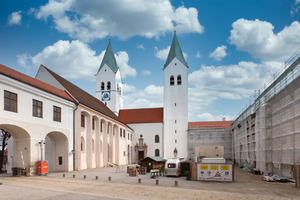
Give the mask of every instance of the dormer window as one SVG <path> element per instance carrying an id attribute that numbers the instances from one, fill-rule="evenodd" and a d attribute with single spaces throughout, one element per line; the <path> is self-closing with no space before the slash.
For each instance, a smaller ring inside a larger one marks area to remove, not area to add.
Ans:
<path id="1" fill-rule="evenodd" d="M 177 85 L 181 85 L 181 75 L 178 75 L 177 78 Z"/>
<path id="2" fill-rule="evenodd" d="M 111 84 L 108 80 L 107 85 L 107 90 L 110 90 L 111 88 Z"/>
<path id="3" fill-rule="evenodd" d="M 170 79 L 170 84 L 171 86 L 174 85 L 174 76 L 171 76 Z"/>
<path id="4" fill-rule="evenodd" d="M 105 89 L 105 85 L 104 82 L 101 82 L 101 90 L 104 90 Z"/>

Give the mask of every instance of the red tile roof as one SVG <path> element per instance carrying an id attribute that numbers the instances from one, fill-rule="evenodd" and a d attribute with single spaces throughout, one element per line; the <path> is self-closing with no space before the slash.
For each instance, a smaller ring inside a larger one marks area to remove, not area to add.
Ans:
<path id="1" fill-rule="evenodd" d="M 202 122 L 189 122 L 188 124 L 188 128 L 191 129 L 224 129 L 231 128 L 231 123 L 232 125 L 233 121 L 206 121 Z"/>
<path id="2" fill-rule="evenodd" d="M 4 74 L 3 75 L 19 81 L 29 85 L 47 92 L 65 99 L 73 102 L 75 101 L 68 95 L 66 91 L 59 89 L 50 85 L 39 80 L 26 75 L 0 64 L 0 74 Z"/>
<path id="3" fill-rule="evenodd" d="M 43 67 L 60 83 L 76 100 L 80 103 L 92 109 L 109 117 L 124 124 L 124 122 L 116 115 L 101 101 L 70 82 L 57 74 L 46 67 L 42 65 L 40 66 Z"/>
<path id="4" fill-rule="evenodd" d="M 162 123 L 163 121 L 163 108 L 145 108 L 143 109 L 130 109 L 120 110 L 119 114 L 119 118 L 123 121 L 128 124 L 139 123 Z"/>

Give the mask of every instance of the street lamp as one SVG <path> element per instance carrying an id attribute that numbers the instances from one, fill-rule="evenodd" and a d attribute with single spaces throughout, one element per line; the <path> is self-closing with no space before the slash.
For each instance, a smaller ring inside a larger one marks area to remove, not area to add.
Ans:
<path id="1" fill-rule="evenodd" d="M 39 143 L 41 146 L 41 174 L 39 175 L 43 175 L 43 146 L 45 143 L 44 139 L 43 141 L 42 139 Z"/>

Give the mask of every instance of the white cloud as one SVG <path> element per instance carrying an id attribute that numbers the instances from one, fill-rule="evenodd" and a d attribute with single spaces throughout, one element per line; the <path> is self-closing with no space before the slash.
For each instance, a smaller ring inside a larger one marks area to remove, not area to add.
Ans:
<path id="1" fill-rule="evenodd" d="M 226 51 L 227 47 L 223 45 L 218 47 L 217 47 L 214 52 L 210 53 L 210 56 L 209 57 L 213 58 L 217 61 L 221 61 L 226 55 L 227 57 L 227 55 Z"/>
<path id="2" fill-rule="evenodd" d="M 218 100 L 224 99 L 235 100 L 240 100 L 245 98 L 249 98 L 254 92 L 254 90 L 260 89 L 266 81 L 270 79 L 273 75 L 282 65 L 282 63 L 272 62 L 267 62 L 262 64 L 258 64 L 251 62 L 240 62 L 236 65 L 216 66 L 207 66 L 203 65 L 200 69 L 189 74 L 189 108 L 193 109 L 189 111 L 190 113 L 190 117 L 194 117 L 201 113 L 207 112 L 206 109 L 211 105 Z"/>
<path id="3" fill-rule="evenodd" d="M 121 85 L 123 86 L 123 92 L 126 93 L 130 93 L 138 91 L 137 90 L 137 88 L 135 86 L 126 84 Z"/>
<path id="4" fill-rule="evenodd" d="M 197 58 L 201 58 L 202 56 L 198 50 L 195 56 Z"/>
<path id="5" fill-rule="evenodd" d="M 210 113 L 207 112 L 203 113 L 197 115 L 197 120 L 202 121 L 221 121 L 224 117 L 226 121 L 234 120 L 234 117 L 226 115 L 213 115 Z"/>
<path id="6" fill-rule="evenodd" d="M 13 12 L 13 13 L 9 15 L 8 20 L 8 25 L 20 25 L 21 23 L 22 17 L 21 13 L 23 12 L 21 11 L 16 11 L 18 12 Z"/>
<path id="7" fill-rule="evenodd" d="M 165 61 L 167 58 L 170 48 L 170 46 L 167 47 L 167 48 L 159 50 L 157 49 L 159 48 L 155 47 L 155 53 L 156 51 L 155 56 L 160 59 Z"/>
<path id="8" fill-rule="evenodd" d="M 166 61 L 168 56 L 168 54 L 170 50 L 170 46 L 168 46 L 164 49 L 159 50 L 156 46 L 155 49 L 155 56 L 160 59 L 164 61 Z M 183 55 L 186 60 L 188 56 L 185 52 L 184 53 L 183 51 Z"/>
<path id="9" fill-rule="evenodd" d="M 290 26 L 287 26 L 282 30 L 276 34 L 273 32 L 274 26 L 270 23 L 265 21 L 261 21 L 257 19 L 255 21 L 243 19 L 240 19 L 232 24 L 233 29 L 231 30 L 231 34 L 229 38 L 231 44 L 236 45 L 237 49 L 243 51 L 250 53 L 253 57 L 261 59 L 263 61 L 278 61 L 283 62 L 287 59 L 299 48 L 300 44 L 300 23 L 297 21 L 293 22 Z"/>
<path id="10" fill-rule="evenodd" d="M 151 72 L 147 70 L 143 70 L 142 73 L 143 75 L 148 76 L 146 75 L 151 75 Z"/>
<path id="11" fill-rule="evenodd" d="M 30 61 L 34 67 L 38 67 L 42 64 L 50 68 L 59 74 L 66 78 L 92 80 L 99 67 L 105 52 L 104 50 L 100 55 L 96 55 L 96 53 L 94 50 L 90 49 L 88 45 L 84 43 L 77 40 L 71 41 L 72 42 L 60 40 L 52 45 L 46 47 L 40 52 L 34 56 L 30 56 L 25 54 L 18 55 L 18 61 L 21 66 L 28 67 Z M 118 65 L 120 68 L 123 79 L 127 76 L 135 76 L 137 71 L 128 65 L 129 58 L 127 53 L 123 51 L 116 53 L 115 55 Z"/>
<path id="12" fill-rule="evenodd" d="M 103 38 L 107 36 L 109 31 L 112 36 L 116 36 L 123 40 L 133 36 L 141 36 L 149 38 L 158 37 L 172 31 L 176 28 L 179 33 L 203 33 L 203 28 L 198 19 L 198 11 L 194 8 L 186 8 L 182 6 L 178 8 L 174 8 L 169 0 L 154 0 L 150 1 L 146 0 L 135 1 L 131 0 L 121 0 L 99 1 L 85 0 L 87 1 L 73 0 L 50 0 L 47 4 L 42 6 L 36 11 L 36 18 L 47 20 L 52 15 L 56 30 L 66 33 L 71 37 L 87 42 L 99 38 Z"/>
<path id="13" fill-rule="evenodd" d="M 128 65 L 129 60 L 129 56 L 128 56 L 127 52 L 123 51 L 117 52 L 115 55 L 116 60 L 121 72 L 122 78 L 125 78 L 129 76 L 134 77 L 135 77 L 137 73 L 136 70 Z M 102 61 L 102 58 L 101 59 Z"/>
<path id="14" fill-rule="evenodd" d="M 145 48 L 143 44 L 141 44 L 136 46 L 138 47 L 136 48 L 140 49 L 145 50 Z"/>
<path id="15" fill-rule="evenodd" d="M 31 64 L 30 61 L 32 57 L 29 55 L 25 53 L 24 54 L 18 55 L 17 56 L 17 60 L 18 64 L 26 68 L 26 69 L 30 69 L 31 68 Z"/>
<path id="16" fill-rule="evenodd" d="M 292 4 L 292 7 L 290 13 L 291 11 L 291 15 L 293 15 L 297 13 L 299 11 L 300 7 L 300 0 L 295 0 L 294 4 Z"/>
<path id="17" fill-rule="evenodd" d="M 135 86 L 127 85 L 123 86 L 123 93 L 124 107 L 125 109 L 138 108 L 145 108 L 162 107 L 163 105 L 163 87 L 161 86 L 149 85 L 142 90 L 137 89 Z"/>

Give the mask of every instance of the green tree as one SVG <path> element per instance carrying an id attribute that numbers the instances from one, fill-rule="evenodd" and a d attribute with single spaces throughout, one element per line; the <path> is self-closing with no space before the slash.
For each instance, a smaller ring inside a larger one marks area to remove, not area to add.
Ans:
<path id="1" fill-rule="evenodd" d="M 0 139 L 2 150 L 1 148 L 0 161 L 0 171 L 1 173 L 3 169 L 4 159 L 4 152 L 7 146 L 9 138 L 11 137 L 11 134 L 8 132 L 2 129 L 0 129 Z"/>

